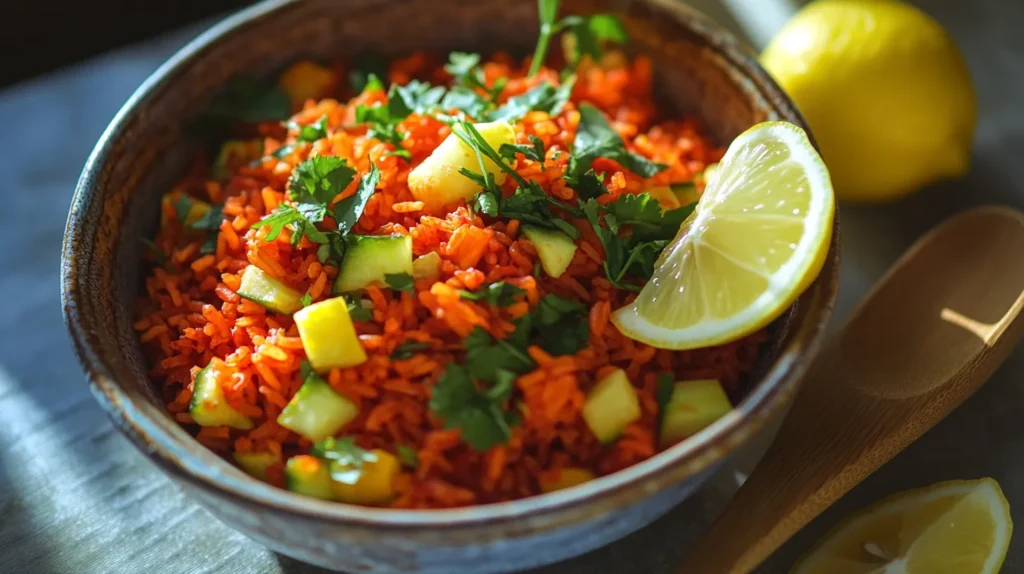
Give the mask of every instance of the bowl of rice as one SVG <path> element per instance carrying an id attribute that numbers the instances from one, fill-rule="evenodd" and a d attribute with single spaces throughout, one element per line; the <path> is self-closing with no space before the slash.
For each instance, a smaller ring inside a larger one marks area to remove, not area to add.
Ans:
<path id="1" fill-rule="evenodd" d="M 787 404 L 824 332 L 838 288 L 838 222 L 822 270 L 793 304 L 765 326 L 727 341 L 685 350 L 662 349 L 631 338 L 617 328 L 613 313 L 638 297 L 662 251 L 696 205 L 730 141 L 753 124 L 778 119 L 807 129 L 794 106 L 740 42 L 702 15 L 673 1 L 408 1 L 268 1 L 232 16 L 186 46 L 141 86 L 108 127 L 86 165 L 71 207 L 61 262 L 65 319 L 96 398 L 135 445 L 220 520 L 278 552 L 330 569 L 356 572 L 485 573 L 514 571 L 559 561 L 611 542 L 647 524 L 695 491 L 727 457 Z"/>

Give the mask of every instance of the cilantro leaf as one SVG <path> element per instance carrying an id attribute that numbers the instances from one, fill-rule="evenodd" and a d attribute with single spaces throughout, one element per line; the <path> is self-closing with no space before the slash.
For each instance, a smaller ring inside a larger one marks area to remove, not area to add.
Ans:
<path id="1" fill-rule="evenodd" d="M 190 130 L 201 136 L 212 138 L 221 135 L 237 123 L 255 123 L 274 120 L 281 121 L 290 117 L 292 109 L 290 101 L 286 93 L 275 84 L 249 76 L 240 75 L 230 79 L 224 89 L 214 96 L 209 105 L 189 126 Z"/>
<path id="2" fill-rule="evenodd" d="M 288 182 L 288 193 L 289 199 L 303 203 L 328 204 L 350 184 L 356 174 L 356 170 L 349 166 L 344 159 L 334 156 L 314 156 L 300 163 L 294 170 Z"/>
<path id="3" fill-rule="evenodd" d="M 392 119 L 399 121 L 414 113 L 424 114 L 434 110 L 439 104 L 445 95 L 445 88 L 441 86 L 432 86 L 428 83 L 413 79 L 403 87 L 393 83 L 388 93 L 388 109 Z"/>
<path id="4" fill-rule="evenodd" d="M 308 292 L 304 293 L 300 300 L 301 303 L 303 307 L 305 307 L 309 306 L 312 302 L 312 298 L 311 293 Z"/>
<path id="5" fill-rule="evenodd" d="M 476 378 L 491 382 L 496 382 L 503 371 L 515 373 L 525 373 L 535 368 L 535 364 L 526 352 L 513 342 L 508 340 L 495 339 L 484 329 L 477 327 L 466 337 L 464 344 L 467 351 L 467 359 L 465 367 Z"/>
<path id="6" fill-rule="evenodd" d="M 445 71 L 452 75 L 457 85 L 466 87 L 470 91 L 481 90 L 488 94 L 490 101 L 487 105 L 497 99 L 507 82 L 504 78 L 495 83 L 490 89 L 484 82 L 483 72 L 479 66 L 481 59 L 480 55 L 475 53 L 451 52 L 449 56 L 449 62 L 444 66 Z"/>
<path id="7" fill-rule="evenodd" d="M 430 344 L 426 342 L 416 341 L 405 341 L 397 346 L 390 355 L 391 360 L 405 360 L 413 357 L 419 351 L 430 348 Z"/>
<path id="8" fill-rule="evenodd" d="M 492 109 L 492 104 L 475 91 L 469 88 L 462 86 L 456 86 L 446 93 L 440 103 L 440 108 L 446 111 L 453 109 L 459 110 L 469 117 L 473 118 L 488 119 L 488 110 Z"/>
<path id="9" fill-rule="evenodd" d="M 533 182 L 528 186 L 518 188 L 512 196 L 502 199 L 500 203 L 500 212 L 503 217 L 519 220 L 524 223 L 529 223 L 550 229 L 559 229 L 574 239 L 580 239 L 580 233 L 571 223 L 560 217 L 551 210 L 555 206 L 571 216 L 578 215 L 578 210 L 551 196 Z"/>
<path id="10" fill-rule="evenodd" d="M 287 126 L 289 130 L 299 130 L 296 140 L 300 142 L 314 142 L 320 139 L 327 137 L 327 117 L 325 115 L 312 125 L 300 125 L 291 120 Z"/>
<path id="11" fill-rule="evenodd" d="M 530 135 L 529 138 L 532 145 L 522 144 L 502 144 L 499 150 L 501 156 L 509 160 L 514 160 L 518 154 L 522 154 L 528 159 L 543 163 L 545 160 L 545 151 L 543 141 L 535 135 Z"/>
<path id="12" fill-rule="evenodd" d="M 625 193 L 612 202 L 604 206 L 606 212 L 616 217 L 620 224 L 632 226 L 633 236 L 640 240 L 670 239 L 675 236 L 684 220 L 695 210 L 695 204 L 685 206 L 664 212 L 659 201 L 648 193 L 635 194 Z"/>
<path id="13" fill-rule="evenodd" d="M 520 420 L 516 413 L 505 410 L 502 405 L 507 399 L 511 389 L 505 376 L 503 386 L 494 385 L 490 388 L 481 390 L 464 367 L 450 363 L 433 389 L 430 404 L 431 411 L 445 423 L 445 428 L 459 428 L 462 439 L 474 449 L 480 452 L 486 451 L 496 445 L 507 442 L 511 438 L 512 432 L 511 427 L 519 424 Z M 494 388 L 499 388 L 501 392 L 489 393 Z"/>
<path id="14" fill-rule="evenodd" d="M 539 344 L 547 352 L 557 356 L 575 353 L 586 346 L 589 338 L 589 325 L 587 308 L 581 303 L 561 298 L 553 294 L 549 294 L 542 298 L 531 314 L 531 323 L 539 338 Z"/>
<path id="15" fill-rule="evenodd" d="M 346 294 L 344 297 L 347 303 L 347 308 L 350 318 L 355 322 L 366 322 L 371 321 L 373 317 L 372 312 L 372 302 L 369 309 L 363 305 L 370 302 L 359 297 L 358 295 Z"/>
<path id="16" fill-rule="evenodd" d="M 328 466 L 332 479 L 344 484 L 353 485 L 357 483 L 361 477 L 365 463 L 372 463 L 378 460 L 377 455 L 356 445 L 353 437 L 346 437 L 340 438 L 328 437 L 315 443 L 309 453 L 313 456 L 328 461 Z"/>
<path id="17" fill-rule="evenodd" d="M 565 26 L 575 39 L 572 50 L 568 57 L 569 61 L 577 65 L 584 55 L 589 56 L 596 61 L 602 57 L 601 42 L 625 43 L 628 39 L 628 35 L 621 21 L 613 15 L 605 14 L 596 14 L 585 17 L 571 17 Z"/>
<path id="18" fill-rule="evenodd" d="M 337 224 L 338 230 L 343 236 L 349 233 L 354 228 L 362 214 L 369 199 L 373 194 L 380 181 L 381 175 L 377 167 L 371 163 L 370 171 L 361 178 L 359 185 L 355 194 L 336 203 L 334 207 L 334 216 Z"/>
<path id="19" fill-rule="evenodd" d="M 506 103 L 489 114 L 487 119 L 491 121 L 500 120 L 517 121 L 523 118 L 529 111 L 542 111 L 547 113 L 551 116 L 556 116 L 561 113 L 569 99 L 576 81 L 576 76 L 572 75 L 563 81 L 557 89 L 548 82 L 544 82 L 520 95 L 509 98 Z"/>
<path id="20" fill-rule="evenodd" d="M 391 289 L 408 292 L 414 292 L 415 282 L 413 277 L 408 274 L 400 273 L 398 274 L 385 274 L 385 282 Z"/>
<path id="21" fill-rule="evenodd" d="M 212 205 L 208 211 L 201 217 L 188 225 L 189 228 L 197 230 L 215 231 L 219 230 L 223 220 L 223 205 Z"/>
<path id="22" fill-rule="evenodd" d="M 378 86 L 381 83 L 379 79 L 388 77 L 388 68 L 385 62 L 374 52 L 366 51 L 356 58 L 354 66 L 350 72 L 348 78 L 350 86 L 355 93 L 362 93 L 371 83 L 371 78 L 378 78 L 377 82 Z"/>
<path id="23" fill-rule="evenodd" d="M 398 459 L 402 465 L 408 468 L 414 469 L 419 466 L 418 451 L 411 447 L 401 444 L 396 444 L 396 451 Z"/>
<path id="24" fill-rule="evenodd" d="M 281 204 L 276 211 L 267 215 L 252 225 L 253 229 L 267 226 L 271 228 L 264 240 L 269 242 L 275 240 L 286 226 L 292 226 L 294 232 L 292 238 L 293 243 L 298 243 L 303 234 L 315 243 L 328 243 L 327 235 L 317 229 L 314 224 L 301 212 L 291 205 Z"/>
<path id="25" fill-rule="evenodd" d="M 484 301 L 498 307 L 506 307 L 516 303 L 517 298 L 525 294 L 524 290 L 503 281 L 498 281 L 475 291 L 459 291 L 462 298 L 474 301 Z"/>
<path id="26" fill-rule="evenodd" d="M 184 193 L 180 193 L 172 201 L 172 207 L 174 208 L 176 219 L 180 224 L 184 225 L 194 204 L 194 201 L 191 197 Z"/>
<path id="27" fill-rule="evenodd" d="M 574 161 L 567 172 L 567 179 L 571 177 L 578 180 L 589 171 L 594 160 L 601 157 L 614 160 L 634 173 L 645 178 L 649 178 L 666 169 L 665 165 L 656 163 L 636 153 L 626 150 L 623 140 L 613 129 L 599 109 L 588 103 L 581 103 L 578 108 L 580 115 L 580 121 L 573 146 L 573 157 Z"/>

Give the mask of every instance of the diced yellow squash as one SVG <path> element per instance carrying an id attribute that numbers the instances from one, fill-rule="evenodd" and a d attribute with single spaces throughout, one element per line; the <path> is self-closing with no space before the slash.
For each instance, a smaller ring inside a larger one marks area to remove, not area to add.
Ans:
<path id="1" fill-rule="evenodd" d="M 568 488 L 581 484 L 594 479 L 595 475 L 586 469 L 575 467 L 568 467 L 556 471 L 543 473 L 540 478 L 540 486 L 543 493 L 551 492 Z"/>
<path id="2" fill-rule="evenodd" d="M 670 210 L 679 208 L 683 205 L 676 193 L 668 186 L 658 186 L 643 190 L 648 194 L 659 202 L 663 210 Z"/>
<path id="3" fill-rule="evenodd" d="M 374 456 L 376 460 L 363 462 L 361 471 L 357 473 L 351 473 L 354 479 L 351 484 L 338 481 L 335 472 L 335 479 L 332 483 L 335 499 L 346 503 L 368 505 L 382 505 L 391 501 L 395 495 L 394 481 L 401 471 L 401 465 L 397 457 L 386 451 L 378 449 L 370 451 Z M 337 470 L 333 465 L 339 465 L 343 471 L 345 466 L 333 461 L 330 469 Z"/>
<path id="4" fill-rule="evenodd" d="M 334 70 L 319 65 L 310 61 L 299 61 L 288 68 L 279 78 L 279 85 L 287 94 L 294 107 L 301 107 L 308 99 L 319 100 L 328 96 L 338 84 L 338 77 Z"/>
<path id="5" fill-rule="evenodd" d="M 412 195 L 431 209 L 437 209 L 454 203 L 460 200 L 469 200 L 481 189 L 479 185 L 459 172 L 463 168 L 480 174 L 481 168 L 477 153 L 454 133 L 448 136 L 426 159 L 409 173 L 408 184 Z M 515 144 L 515 132 L 510 123 L 502 120 L 494 122 L 473 125 L 483 138 L 496 151 L 504 144 Z M 506 174 L 496 163 L 484 157 L 484 165 L 487 172 L 493 175 L 495 181 L 499 186 L 506 180 Z"/>
<path id="6" fill-rule="evenodd" d="M 294 319 L 308 359 L 313 369 L 319 372 L 326 372 L 333 368 L 341 368 L 359 365 L 367 360 L 367 356 L 359 340 L 349 313 L 346 300 L 342 297 L 336 297 L 307 306 L 294 314 Z"/>
<path id="7" fill-rule="evenodd" d="M 528 225 L 523 225 L 522 230 L 523 234 L 534 246 L 540 259 L 542 267 L 549 276 L 557 278 L 564 273 L 574 257 L 577 246 L 570 236 L 561 231 L 542 228 Z"/>
<path id="8" fill-rule="evenodd" d="M 609 443 L 617 440 L 626 426 L 640 418 L 641 412 L 637 393 L 623 369 L 618 369 L 602 379 L 587 393 L 582 410 L 582 415 L 589 428 L 602 443 Z"/>
<path id="9" fill-rule="evenodd" d="M 437 252 L 432 251 L 413 260 L 413 276 L 416 280 L 437 277 L 440 273 L 441 259 Z"/>
<path id="10" fill-rule="evenodd" d="M 186 226 L 191 225 L 206 215 L 212 207 L 209 203 L 193 198 L 189 198 L 191 203 L 185 221 L 180 223 Z M 178 200 L 183 194 L 181 191 L 174 191 L 163 196 L 161 210 L 161 226 L 165 227 L 168 222 L 169 213 L 176 213 L 175 206 Z"/>
<path id="11" fill-rule="evenodd" d="M 707 185 L 717 171 L 719 167 L 719 163 L 711 163 L 706 166 L 704 170 L 697 178 L 698 181 L 704 185 Z"/>
<path id="12" fill-rule="evenodd" d="M 225 426 L 242 430 L 248 430 L 254 427 L 253 421 L 233 408 L 228 402 L 218 381 L 217 372 L 218 367 L 223 366 L 221 359 L 215 357 L 207 366 L 196 375 L 193 386 L 193 391 L 189 411 L 196 424 L 206 427 Z"/>
<path id="13" fill-rule="evenodd" d="M 268 469 L 273 466 L 281 463 L 282 459 L 280 455 L 264 451 L 259 452 L 234 452 L 232 456 L 238 465 L 248 474 L 264 482 L 268 481 Z"/>
<path id="14" fill-rule="evenodd" d="M 667 447 L 694 434 L 713 423 L 732 409 L 732 405 L 718 380 L 706 379 L 675 382 L 671 396 L 661 415 L 660 443 L 662 447 Z"/>
<path id="15" fill-rule="evenodd" d="M 272 311 L 284 314 L 292 314 L 302 308 L 301 294 L 296 290 L 290 288 L 280 281 L 271 277 L 255 265 L 249 265 L 243 273 L 237 294 L 241 297 L 257 303 Z"/>
<path id="16" fill-rule="evenodd" d="M 333 493 L 332 482 L 328 468 L 325 462 L 313 456 L 307 455 L 298 455 L 290 458 L 287 462 L 285 468 L 286 485 L 289 490 L 296 493 L 327 500 L 333 499 Z"/>
<path id="17" fill-rule="evenodd" d="M 701 194 L 696 185 L 692 183 L 679 184 L 675 184 L 670 188 L 681 206 L 691 205 L 699 201 Z"/>

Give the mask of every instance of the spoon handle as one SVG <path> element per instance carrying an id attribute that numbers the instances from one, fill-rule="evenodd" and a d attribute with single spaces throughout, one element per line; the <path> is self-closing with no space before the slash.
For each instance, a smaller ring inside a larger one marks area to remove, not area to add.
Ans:
<path id="1" fill-rule="evenodd" d="M 889 272 L 863 301 L 841 333 L 815 359 L 786 419 L 764 457 L 702 539 L 695 544 L 676 571 L 682 574 L 744 574 L 751 571 L 822 511 L 927 431 L 982 385 L 1005 359 L 1024 332 L 1024 321 L 1018 320 L 1024 299 L 1020 280 L 1009 281 L 999 290 L 996 278 L 1019 274 L 1006 273 L 1008 263 L 988 254 L 1009 251 L 1016 258 L 1024 246 L 1021 214 L 979 210 L 963 214 L 920 240 Z M 998 320 L 988 325 L 957 317 L 946 305 L 970 307 L 989 300 Z M 945 282 L 928 277 L 928 268 L 956 272 L 956 265 L 972 265 L 971 273 L 957 274 Z"/>

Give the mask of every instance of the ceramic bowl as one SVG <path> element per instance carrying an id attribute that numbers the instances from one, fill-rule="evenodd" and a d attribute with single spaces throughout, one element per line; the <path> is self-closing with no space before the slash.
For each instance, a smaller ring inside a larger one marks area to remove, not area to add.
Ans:
<path id="1" fill-rule="evenodd" d="M 327 568 L 351 572 L 484 573 L 514 571 L 562 560 L 608 543 L 648 523 L 694 492 L 730 452 L 746 441 L 790 399 L 825 330 L 837 290 L 837 225 L 829 258 L 819 278 L 771 328 L 772 342 L 763 357 L 760 373 L 736 409 L 699 434 L 642 463 L 575 488 L 517 501 L 452 510 L 410 511 L 358 507 L 307 498 L 257 482 L 200 445 L 168 415 L 148 378 L 131 320 L 131 304 L 140 287 L 140 238 L 155 231 L 160 196 L 184 170 L 192 149 L 181 129 L 235 73 L 268 74 L 301 57 L 328 58 L 355 54 L 369 47 L 388 57 L 420 50 L 507 50 L 529 54 L 538 29 L 535 0 L 447 0 L 443 2 L 400 0 L 271 0 L 232 16 L 178 52 L 138 89 L 105 131 L 84 168 L 68 218 L 62 261 L 62 293 L 66 323 L 96 398 L 135 445 L 219 519 L 276 551 Z M 807 127 L 792 103 L 758 65 L 749 49 L 714 23 L 675 0 L 565 0 L 563 13 L 618 12 L 632 35 L 631 50 L 652 56 L 663 105 L 699 115 L 718 141 L 725 143 L 755 122 L 779 118 Z"/>

